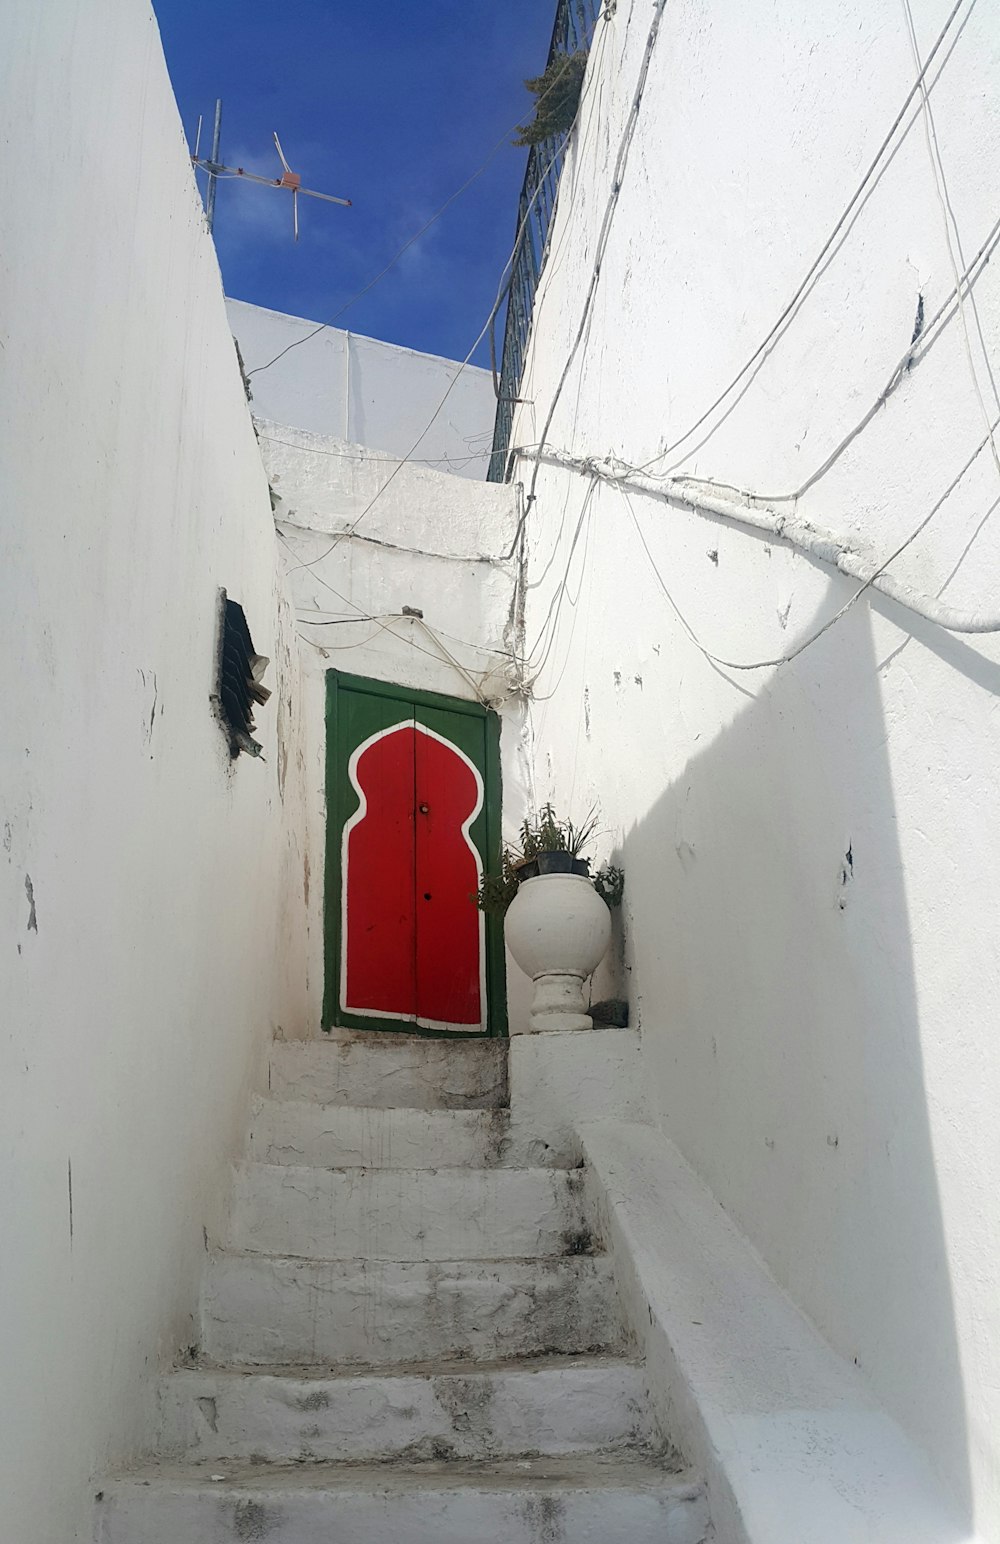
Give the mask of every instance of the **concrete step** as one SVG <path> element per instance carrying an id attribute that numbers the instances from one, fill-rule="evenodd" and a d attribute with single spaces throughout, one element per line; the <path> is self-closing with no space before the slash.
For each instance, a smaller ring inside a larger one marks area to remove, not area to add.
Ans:
<path id="1" fill-rule="evenodd" d="M 654 1442 L 641 1368 L 626 1361 L 612 1358 L 542 1359 L 512 1364 L 441 1366 L 422 1372 L 394 1369 L 376 1373 L 307 1376 L 299 1368 L 278 1374 L 192 1368 L 166 1376 L 161 1387 L 158 1454 L 169 1457 L 218 1460 L 245 1459 L 369 1462 L 390 1459 L 489 1459 L 533 1454 L 564 1455 L 587 1450 L 648 1446 Z"/>
<path id="2" fill-rule="evenodd" d="M 380 1109 L 320 1104 L 312 1100 L 267 1099 L 259 1101 L 251 1126 L 248 1157 L 265 1163 L 332 1168 L 360 1167 L 387 1168 L 571 1167 L 578 1153 L 556 1147 L 512 1125 L 510 1111 L 505 1109 L 461 1110 Z"/>
<path id="3" fill-rule="evenodd" d="M 202 1353 L 216 1365 L 318 1364 L 327 1367 L 468 1359 L 486 1361 L 550 1354 L 571 1354 L 621 1350 L 625 1337 L 609 1262 L 604 1256 L 486 1262 L 330 1262 L 225 1252 L 210 1257 L 202 1295 Z"/>
<path id="4" fill-rule="evenodd" d="M 427 1261 L 521 1258 L 594 1252 L 595 1242 L 586 1222 L 582 1170 L 520 1169 L 458 1169 L 336 1170 L 250 1163 L 235 1172 L 228 1243 L 232 1249 L 313 1259 Z"/>
<path id="5" fill-rule="evenodd" d="M 97 1544 L 220 1544 L 224 1540 L 266 1540 L 268 1544 L 458 1544 L 499 1539 L 505 1544 L 610 1544 L 702 1544 L 708 1535 L 707 1507 L 702 1487 L 688 1476 L 633 1457 L 589 1455 L 562 1459 L 539 1459 L 487 1464 L 351 1465 L 302 1464 L 289 1467 L 249 1464 L 157 1466 L 106 1485 L 98 1509 Z"/>
<path id="6" fill-rule="evenodd" d="M 508 1104 L 507 1041 L 502 1039 L 449 1040 L 383 1033 L 339 1030 L 321 1040 L 276 1042 L 271 1051 L 269 1089 L 276 1098 L 375 1108 L 406 1107 L 426 1110 L 503 1108 Z"/>

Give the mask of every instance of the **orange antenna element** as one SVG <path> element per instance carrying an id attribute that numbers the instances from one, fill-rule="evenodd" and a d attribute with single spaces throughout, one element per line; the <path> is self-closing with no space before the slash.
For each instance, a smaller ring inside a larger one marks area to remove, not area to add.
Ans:
<path id="1" fill-rule="evenodd" d="M 281 177 L 270 178 L 248 171 L 241 167 L 230 168 L 219 161 L 217 149 L 212 159 L 199 158 L 198 152 L 198 142 L 191 158 L 193 165 L 208 173 L 210 189 L 215 187 L 215 179 L 220 176 L 239 177 L 267 186 L 288 189 L 292 195 L 294 240 L 299 241 L 298 199 L 300 194 L 347 207 L 351 207 L 351 200 L 302 187 L 301 175 L 291 170 L 276 132 L 273 136 L 275 146 L 282 168 Z"/>

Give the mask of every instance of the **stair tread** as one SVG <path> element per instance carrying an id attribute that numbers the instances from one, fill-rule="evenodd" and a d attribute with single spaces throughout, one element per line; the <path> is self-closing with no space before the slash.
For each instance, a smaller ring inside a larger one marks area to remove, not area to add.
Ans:
<path id="1" fill-rule="evenodd" d="M 238 1461 L 156 1462 L 137 1468 L 111 1482 L 116 1487 L 157 1485 L 192 1490 L 269 1492 L 286 1491 L 374 1491 L 382 1493 L 470 1488 L 495 1491 L 530 1490 L 662 1489 L 666 1484 L 682 1495 L 699 1495 L 702 1487 L 692 1472 L 670 1454 L 602 1452 L 553 1457 L 402 1462 L 264 1462 Z"/>

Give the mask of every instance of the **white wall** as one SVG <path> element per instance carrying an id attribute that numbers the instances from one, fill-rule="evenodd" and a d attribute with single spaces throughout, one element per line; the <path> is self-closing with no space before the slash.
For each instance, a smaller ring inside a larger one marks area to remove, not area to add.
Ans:
<path id="1" fill-rule="evenodd" d="M 858 1365 L 877 1396 L 924 1446 L 973 1526 L 1000 1539 L 1000 1270 L 998 997 L 1000 642 L 948 634 L 868 596 L 790 665 L 747 673 L 712 665 L 690 640 L 662 586 L 705 648 L 736 663 L 774 658 L 805 639 L 851 597 L 853 584 L 781 545 L 644 495 L 631 500 L 662 585 L 619 493 L 543 463 L 528 521 L 527 639 L 538 699 L 531 713 L 539 788 L 577 815 L 595 796 L 619 841 L 627 876 L 628 976 L 660 1122 L 834 1346 Z M 556 448 L 644 464 L 706 414 L 704 424 L 660 465 L 769 496 L 796 489 L 868 410 L 910 343 L 920 294 L 928 323 L 955 283 L 918 99 L 897 149 L 776 339 L 718 408 L 711 405 L 757 350 L 824 245 L 917 76 L 899 0 L 818 8 L 803 1 L 674 0 L 665 8 L 584 343 L 570 369 L 549 436 Z M 954 318 L 827 474 L 798 500 L 797 512 L 886 557 L 930 510 L 985 433 L 960 319 Z M 564 179 L 516 439 L 536 442 L 575 335 L 653 7 L 621 3 L 595 48 L 584 116 Z M 991 7 L 963 8 L 929 78 L 935 130 L 965 262 L 980 248 L 997 216 L 994 170 L 1000 145 L 1000 25 Z M 987 450 L 892 573 L 959 604 L 996 602 L 998 469 Z M 987 413 L 999 412 L 978 332 L 995 358 L 1000 334 L 1000 277 L 993 262 L 976 284 L 965 322 Z M 938 0 L 912 0 L 917 36 L 926 55 L 950 9 Z M 566 585 L 553 635 L 544 622 L 559 585 Z M 523 456 L 514 475 L 529 484 L 533 459 Z"/>
<path id="2" fill-rule="evenodd" d="M 206 233 L 153 18 L 136 0 L 3 0 L 2 11 L 0 199 L 4 213 L 0 332 L 0 657 L 3 661 L 0 796 L 0 1478 L 4 1538 L 23 1544 L 63 1544 L 91 1538 L 94 1487 L 149 1438 L 157 1364 L 195 1340 L 198 1285 L 264 1049 L 274 1027 L 300 1032 L 296 954 L 302 884 L 296 637 L 279 579 L 268 492 L 237 367 L 214 252 Z M 212 707 L 218 587 L 242 602 L 274 696 L 256 717 L 267 760 L 232 763 Z"/>
<path id="3" fill-rule="evenodd" d="M 413 450 L 413 458 L 433 468 L 477 480 L 484 479 L 489 463 L 496 406 L 491 372 L 385 342 L 331 327 L 316 332 L 317 323 L 229 298 L 226 309 L 249 374 L 255 413 L 275 422 L 334 437 L 400 458 Z M 273 364 L 269 362 L 290 345 L 291 350 Z"/>
<path id="4" fill-rule="evenodd" d="M 510 695 L 511 609 L 515 566 L 511 559 L 520 491 L 512 486 L 470 482 L 436 469 L 390 463 L 360 446 L 259 420 L 262 450 L 275 497 L 275 515 L 301 640 L 307 751 L 308 848 L 312 875 L 308 912 L 308 1009 L 304 1033 L 314 1033 L 321 1018 L 323 983 L 323 875 L 327 833 L 325 808 L 326 672 L 332 668 L 467 699 L 486 701 L 500 712 L 504 828 L 512 837 L 527 805 L 527 773 L 521 703 Z M 508 1009 L 512 1024 L 526 1019 L 529 982 L 508 962 Z M 423 610 L 423 621 L 400 615 L 404 606 Z"/>

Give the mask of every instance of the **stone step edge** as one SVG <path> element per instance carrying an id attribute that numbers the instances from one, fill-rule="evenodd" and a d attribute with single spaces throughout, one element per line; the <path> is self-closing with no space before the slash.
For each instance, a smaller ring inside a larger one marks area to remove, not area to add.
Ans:
<path id="1" fill-rule="evenodd" d="M 569 1175 L 583 1175 L 583 1164 L 566 1167 L 558 1165 L 523 1164 L 470 1165 L 466 1164 L 438 1165 L 401 1165 L 388 1168 L 372 1164 L 277 1164 L 250 1154 L 232 1164 L 233 1178 L 252 1175 L 257 1170 L 273 1171 L 287 1184 L 291 1184 L 290 1175 L 349 1174 L 354 1184 L 359 1182 L 359 1173 L 374 1177 L 390 1173 L 397 1184 L 401 1176 L 411 1176 L 414 1180 L 439 1173 L 451 1176 L 458 1173 L 468 1176 L 472 1184 L 482 1177 L 499 1177 L 504 1181 L 516 1176 L 529 1175 L 563 1176 L 564 1187 L 571 1190 L 577 1185 L 582 1188 L 583 1180 L 571 1181 Z"/>
<path id="2" fill-rule="evenodd" d="M 522 1490 L 554 1489 L 584 1491 L 611 1489 L 671 1490 L 680 1499 L 697 1499 L 704 1493 L 703 1483 L 693 1471 L 679 1464 L 669 1453 L 621 1452 L 596 1449 L 565 1456 L 495 1459 L 428 1460 L 402 1463 L 392 1459 L 372 1462 L 316 1461 L 261 1462 L 223 1460 L 147 1462 L 105 1481 L 105 1495 L 115 1488 L 168 1489 L 207 1492 L 218 1495 L 274 1493 L 283 1490 L 297 1492 L 352 1491 L 385 1493 L 387 1476 L 391 1475 L 393 1491 L 446 1492 L 472 1488 L 499 1494 Z"/>
<path id="3" fill-rule="evenodd" d="M 627 1352 L 595 1352 L 538 1354 L 480 1361 L 468 1358 L 438 1358 L 431 1361 L 416 1361 L 371 1365 L 343 1363 L 324 1364 L 310 1363 L 237 1364 L 217 1362 L 209 1358 L 181 1361 L 167 1367 L 160 1376 L 167 1378 L 190 1374 L 244 1379 L 258 1377 L 285 1379 L 289 1381 L 332 1381 L 360 1379 L 427 1378 L 485 1378 L 514 1371 L 535 1374 L 577 1368 L 598 1371 L 604 1368 L 626 1368 L 641 1372 L 645 1366 L 642 1359 Z"/>
<path id="4" fill-rule="evenodd" d="M 427 1261 L 381 1256 L 374 1258 L 361 1256 L 329 1257 L 230 1247 L 214 1248 L 209 1255 L 211 1263 L 221 1259 L 240 1259 L 251 1263 L 260 1261 L 293 1263 L 317 1268 L 328 1267 L 343 1271 L 352 1266 L 373 1271 L 394 1266 L 433 1269 L 445 1269 L 450 1266 L 468 1267 L 470 1271 L 493 1266 L 518 1265 L 538 1269 L 571 1260 L 609 1260 L 611 1254 L 602 1246 L 551 1254 L 523 1255 L 461 1256 Z"/>

